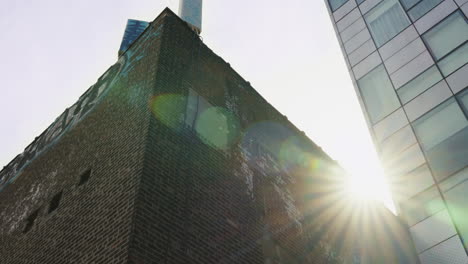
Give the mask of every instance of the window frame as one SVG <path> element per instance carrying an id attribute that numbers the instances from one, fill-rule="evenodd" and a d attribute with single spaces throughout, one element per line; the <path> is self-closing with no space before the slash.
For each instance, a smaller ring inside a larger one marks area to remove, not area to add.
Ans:
<path id="1" fill-rule="evenodd" d="M 412 6 L 406 10 L 407 13 L 411 20 L 414 22 L 418 20 L 427 14 L 435 8 L 444 2 L 444 0 L 439 0 L 441 1 L 429 9 L 427 11 L 417 18 L 413 19 L 410 14 L 410 12 L 420 4 L 425 1 L 429 1 L 427 0 L 420 0 Z"/>
<path id="2" fill-rule="evenodd" d="M 333 12 L 331 13 L 333 13 L 339 9 L 343 6 L 350 1 L 355 1 L 353 0 L 345 0 L 342 4 L 338 6 L 334 9 L 331 3 L 331 1 L 334 1 L 332 0 L 327 0 L 329 6 L 331 11 Z"/>
<path id="3" fill-rule="evenodd" d="M 372 69 L 358 80 L 356 80 L 356 82 L 360 96 L 362 99 L 363 103 L 365 107 L 366 113 L 368 115 L 370 123 L 374 126 L 399 109 L 402 108 L 402 105 L 391 79 L 383 63 L 381 63 Z M 398 103 L 398 106 L 394 109 L 388 113 L 384 115 L 377 120 L 373 120 L 373 118 L 369 107 L 369 103 L 368 103 L 360 85 L 360 81 L 366 77 L 371 73 L 377 70 L 378 70 L 379 67 L 383 68 L 383 72 L 387 77 L 390 85 L 394 93 L 396 99 Z"/>
<path id="4" fill-rule="evenodd" d="M 463 128 L 452 135 L 444 139 L 435 145 L 427 149 L 423 145 L 423 141 L 420 136 L 417 132 L 418 130 L 416 124 L 419 121 L 425 118 L 427 114 L 428 114 L 445 104 L 447 108 L 451 104 L 457 105 L 460 110 L 463 117 L 468 121 L 468 112 L 465 111 L 464 106 L 459 97 L 463 94 L 462 93 L 468 94 L 468 89 L 466 88 L 461 92 L 451 97 L 437 105 L 430 110 L 425 113 L 420 117 L 412 122 L 411 123 L 419 145 L 420 145 L 430 169 L 434 179 L 437 184 L 439 184 L 456 174 L 460 171 L 468 167 L 468 162 L 458 169 L 447 174 L 439 174 L 435 171 L 439 168 L 434 166 L 436 165 L 430 162 L 434 160 L 431 157 L 433 152 L 438 146 L 463 130 L 468 129 L 468 124 Z"/>
<path id="5" fill-rule="evenodd" d="M 362 17 L 364 21 L 374 43 L 377 48 L 378 49 L 379 49 L 389 42 L 412 25 L 412 21 L 410 17 L 408 15 L 400 0 L 394 0 L 401 8 L 401 10 L 408 23 L 408 25 L 407 25 L 403 28 L 396 34 L 387 40 L 383 42 L 379 45 L 378 44 L 375 37 L 372 32 L 370 24 L 367 20 L 366 17 L 369 13 L 373 11 L 381 5 L 382 5 L 387 1 L 392 1 L 390 0 L 382 0 L 377 4 L 364 13 L 362 13 Z"/>
<path id="6" fill-rule="evenodd" d="M 451 74 L 466 65 L 468 62 L 459 67 L 450 73 L 446 75 L 445 75 L 443 71 L 440 70 L 440 65 L 439 67 L 438 63 L 451 55 L 465 45 L 468 45 L 468 40 L 466 40 L 460 44 L 453 48 L 448 52 L 439 58 L 437 59 L 435 55 L 434 54 L 434 50 L 426 39 L 425 35 L 445 21 L 445 20 L 454 15 L 457 13 L 461 15 L 461 16 L 465 21 L 468 25 L 468 19 L 466 15 L 460 10 L 462 9 L 456 9 L 456 10 L 448 15 L 443 19 L 434 25 L 422 34 L 420 37 L 425 45 L 435 63 L 439 69 L 440 73 L 442 73 L 443 77 L 446 78 Z"/>

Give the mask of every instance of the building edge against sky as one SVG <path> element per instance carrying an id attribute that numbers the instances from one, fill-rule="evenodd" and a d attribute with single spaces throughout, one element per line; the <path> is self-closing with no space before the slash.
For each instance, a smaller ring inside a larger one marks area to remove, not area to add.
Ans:
<path id="1" fill-rule="evenodd" d="M 398 212 L 407 223 L 422 263 L 467 263 L 468 233 L 468 180 L 468 70 L 468 0 L 324 0 L 327 7 L 359 100 L 387 177 Z"/>

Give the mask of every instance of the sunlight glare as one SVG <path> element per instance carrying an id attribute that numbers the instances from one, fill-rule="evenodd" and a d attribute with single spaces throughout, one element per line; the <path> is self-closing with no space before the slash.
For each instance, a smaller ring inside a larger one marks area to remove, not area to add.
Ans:
<path id="1" fill-rule="evenodd" d="M 351 174 L 347 176 L 346 190 L 351 199 L 360 202 L 376 201 L 384 203 L 393 213 L 397 213 L 396 212 L 390 193 L 388 186 L 385 180 L 383 170 L 380 168 L 366 168 L 364 171 L 363 168 L 352 170 L 347 170 L 351 172 Z"/>

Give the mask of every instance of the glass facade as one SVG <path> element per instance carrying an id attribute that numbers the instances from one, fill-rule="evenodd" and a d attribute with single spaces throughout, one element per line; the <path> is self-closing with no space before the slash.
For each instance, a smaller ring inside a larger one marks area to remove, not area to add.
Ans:
<path id="1" fill-rule="evenodd" d="M 364 16 L 367 23 L 369 27 L 371 33 L 378 47 L 382 46 L 385 43 L 395 36 L 410 24 L 410 23 L 401 6 L 397 0 L 385 0 L 375 7 Z"/>
<path id="2" fill-rule="evenodd" d="M 417 77 L 398 89 L 397 92 L 403 104 L 405 104 L 419 95 L 437 83 L 443 78 L 440 72 L 436 66 L 433 66 L 427 70 Z"/>
<path id="3" fill-rule="evenodd" d="M 443 74 L 446 76 L 465 64 L 468 60 L 468 25 L 467 20 L 461 11 L 456 11 L 422 36 L 429 48 L 435 60 L 439 62 L 439 66 Z"/>
<path id="4" fill-rule="evenodd" d="M 143 32 L 148 27 L 149 23 L 144 21 L 130 19 L 127 21 L 127 25 L 125 31 L 124 36 L 122 40 L 121 45 L 119 49 L 119 55 L 123 54 L 130 46 Z"/>
<path id="5" fill-rule="evenodd" d="M 468 0 L 355 0 L 353 4 L 328 8 L 352 77 L 355 82 L 355 90 L 361 102 L 385 170 L 390 182 L 398 213 L 407 224 L 421 263 L 468 263 L 468 71 Z M 363 19 L 365 23 L 364 27 L 355 33 L 345 29 Z"/>
<path id="6" fill-rule="evenodd" d="M 413 21 L 415 21 L 424 15 L 428 12 L 433 8 L 442 2 L 444 1 L 442 0 L 423 0 L 421 1 L 420 1 L 409 9 L 406 10 L 408 10 L 407 12 L 410 17 Z"/>
<path id="7" fill-rule="evenodd" d="M 331 7 L 334 12 L 336 10 L 347 2 L 349 1 L 347 0 L 329 0 L 330 7 Z"/>
<path id="8" fill-rule="evenodd" d="M 394 90 L 392 86 L 391 82 L 386 73 L 383 64 L 373 70 L 358 81 L 359 86 L 365 102 L 369 114 L 373 123 L 376 123 L 391 113 L 399 107 L 399 103 Z"/>

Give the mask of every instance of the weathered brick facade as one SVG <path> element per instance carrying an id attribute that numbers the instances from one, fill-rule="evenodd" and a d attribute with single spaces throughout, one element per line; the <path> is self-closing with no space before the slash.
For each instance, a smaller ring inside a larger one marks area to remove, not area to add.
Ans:
<path id="1" fill-rule="evenodd" d="M 223 60 L 211 51 L 187 25 L 167 8 L 104 75 L 71 107 L 21 154 L 0 172 L 0 263 L 289 263 L 351 263 L 356 252 L 346 252 L 360 239 L 354 233 L 347 243 L 339 248 L 330 239 L 338 228 L 323 211 L 336 205 L 336 200 L 327 197 L 340 180 L 340 169 L 327 155 L 267 102 Z M 402 242 L 410 245 L 402 227 Z M 345 224 L 345 231 L 354 228 Z"/>

